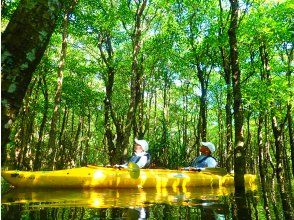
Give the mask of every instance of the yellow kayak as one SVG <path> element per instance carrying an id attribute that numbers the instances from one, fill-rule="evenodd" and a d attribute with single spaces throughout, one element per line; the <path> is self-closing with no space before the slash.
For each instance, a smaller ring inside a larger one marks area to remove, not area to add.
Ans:
<path id="1" fill-rule="evenodd" d="M 37 171 L 33 172 L 27 171 L 2 171 L 2 177 L 15 187 L 30 188 L 155 188 L 178 187 L 195 187 L 206 186 L 219 187 L 234 185 L 234 178 L 232 174 L 225 174 L 221 171 L 215 170 L 211 168 L 207 170 L 200 171 L 187 171 L 163 169 L 121 169 L 91 166 L 89 167 L 85 167 L 51 171 Z M 256 180 L 256 175 L 246 174 L 245 177 L 245 183 L 250 186 L 255 184 Z"/>

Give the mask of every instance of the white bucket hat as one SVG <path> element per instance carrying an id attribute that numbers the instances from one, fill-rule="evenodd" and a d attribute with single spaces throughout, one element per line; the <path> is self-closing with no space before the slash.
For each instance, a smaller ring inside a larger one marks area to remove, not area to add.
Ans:
<path id="1" fill-rule="evenodd" d="M 207 147 L 211 152 L 212 154 L 215 150 L 215 147 L 213 143 L 209 142 L 201 142 L 202 145 Z"/>
<path id="2" fill-rule="evenodd" d="M 146 140 L 141 140 L 135 139 L 135 143 L 141 146 L 146 153 L 148 150 L 148 144 Z"/>

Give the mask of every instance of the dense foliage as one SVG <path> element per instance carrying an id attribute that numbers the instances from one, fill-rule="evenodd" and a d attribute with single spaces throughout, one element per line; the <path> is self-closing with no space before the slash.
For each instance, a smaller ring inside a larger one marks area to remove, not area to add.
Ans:
<path id="1" fill-rule="evenodd" d="M 86 159 L 85 163 L 99 163 L 104 164 L 108 162 L 105 138 L 104 120 L 106 88 L 109 84 L 109 74 L 112 70 L 114 75 L 111 98 L 111 108 L 114 115 L 109 121 L 114 138 L 119 129 L 113 119 L 125 124 L 131 100 L 131 80 L 134 69 L 134 59 L 142 76 L 140 87 L 140 95 L 129 146 L 125 146 L 130 153 L 134 135 L 142 137 L 149 141 L 154 160 L 159 165 L 171 167 L 182 166 L 198 153 L 197 147 L 200 140 L 209 140 L 217 145 L 216 157 L 221 159 L 220 164 L 225 164 L 222 154 L 227 153 L 226 142 L 226 112 L 227 94 L 230 89 L 225 79 L 224 59 L 228 59 L 228 17 L 230 8 L 228 2 L 204 1 L 182 1 L 178 2 L 166 1 L 148 2 L 141 18 L 139 42 L 140 50 L 135 58 L 134 51 L 137 11 L 142 2 L 132 1 L 80 1 L 69 17 L 67 47 L 59 112 L 56 132 L 60 138 L 58 146 L 59 151 L 63 146 L 67 151 L 75 151 L 75 156 L 67 159 L 79 164 Z M 270 116 L 274 114 L 281 124 L 287 116 L 287 105 L 291 105 L 293 89 L 291 78 L 293 53 L 292 36 L 292 14 L 293 4 L 288 1 L 252 1 L 240 3 L 240 21 L 238 25 L 238 47 L 240 59 L 242 99 L 245 118 L 245 138 L 248 156 L 255 161 L 258 150 L 257 139 L 257 121 L 260 114 Z M 23 161 L 34 161 L 35 146 L 38 142 L 38 133 L 45 111 L 47 115 L 41 147 L 44 154 L 51 148 L 47 145 L 50 126 L 50 119 L 53 112 L 58 66 L 59 66 L 63 27 L 60 21 L 31 83 L 31 92 L 27 94 L 26 101 L 15 125 L 9 146 L 10 162 L 14 161 L 13 156 L 15 150 L 19 149 Z M 274 139 L 269 120 L 262 130 L 267 137 L 264 142 L 272 146 Z M 284 123 L 283 132 L 283 144 L 288 155 L 290 153 L 289 134 L 286 129 L 290 126 Z M 203 119 L 200 110 L 203 99 L 206 116 L 206 134 L 201 134 L 204 128 L 201 123 Z M 7 8 L 4 19 L 8 17 L 15 5 L 15 1 L 7 1 L 5 7 Z M 28 120 L 33 120 L 29 123 L 32 129 L 23 131 L 24 125 Z M 22 141 L 19 137 L 20 132 L 26 133 L 28 139 Z M 269 153 L 274 156 L 274 148 L 269 148 Z M 266 53 L 268 63 L 265 63 L 263 57 Z M 48 96 L 48 100 L 44 99 L 45 92 Z M 25 110 L 25 105 L 29 106 L 29 110 Z M 25 151 L 20 147 L 25 146 Z"/>
<path id="2" fill-rule="evenodd" d="M 289 0 L 213 1 L 188 0 L 178 1 L 157 0 L 111 1 L 65 1 L 53 34 L 37 69 L 33 72 L 32 79 L 22 76 L 25 82 L 30 81 L 17 116 L 11 128 L 9 141 L 4 149 L 5 165 L 11 168 L 31 170 L 64 168 L 93 164 L 101 165 L 121 163 L 131 155 L 134 137 L 143 138 L 149 142 L 153 167 L 175 168 L 188 165 L 193 158 L 198 154 L 200 141 L 212 141 L 216 146 L 215 157 L 219 160 L 219 165 L 230 170 L 234 170 L 234 150 L 241 146 L 247 172 L 258 172 L 262 180 L 267 180 L 271 175 L 275 176 L 280 187 L 282 201 L 286 201 L 284 181 L 290 182 L 293 172 L 294 145 L 293 130 L 293 2 Z M 4 31 L 18 5 L 28 8 L 26 1 L 2 1 L 2 31 Z M 7 77 L 2 80 L 2 95 L 16 91 L 15 84 L 7 84 Z M 234 26 L 232 12 L 235 3 L 238 19 Z M 25 59 L 33 61 L 39 57 L 27 54 Z M 23 64 L 18 67 L 20 74 L 28 67 Z M 287 203 L 282 203 L 284 209 L 290 210 Z M 1 104 L 6 107 L 6 95 Z M 2 56 L 6 59 L 7 53 L 2 51 Z M 40 38 L 48 33 L 40 32 Z"/>

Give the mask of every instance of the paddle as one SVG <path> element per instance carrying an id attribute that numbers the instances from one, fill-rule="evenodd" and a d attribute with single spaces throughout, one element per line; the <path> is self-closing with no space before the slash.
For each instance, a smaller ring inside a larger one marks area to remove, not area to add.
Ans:
<path id="1" fill-rule="evenodd" d="M 136 179 L 138 179 L 140 175 L 140 170 L 139 166 L 135 163 L 133 162 L 129 162 L 128 164 L 128 168 L 131 178 Z"/>
<path id="2" fill-rule="evenodd" d="M 128 167 L 126 168 L 129 172 L 131 178 L 134 179 L 138 179 L 140 175 L 140 170 L 139 166 L 136 163 L 130 162 L 128 163 Z M 87 165 L 87 167 L 95 169 L 100 168 L 99 166 L 89 165 Z M 117 166 L 119 167 L 114 167 L 120 169 L 125 169 L 125 167 L 120 166 L 122 167 Z"/>

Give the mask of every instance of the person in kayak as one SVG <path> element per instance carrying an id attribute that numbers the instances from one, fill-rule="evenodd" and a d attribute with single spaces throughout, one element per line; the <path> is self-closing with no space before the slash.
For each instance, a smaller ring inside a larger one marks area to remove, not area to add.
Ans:
<path id="1" fill-rule="evenodd" d="M 115 167 L 122 167 L 124 168 L 128 167 L 128 163 L 131 162 L 135 163 L 141 168 L 145 168 L 149 166 L 150 164 L 150 155 L 148 152 L 148 142 L 145 140 L 141 140 L 135 139 L 134 153 L 127 163 L 120 165 L 115 165 Z"/>
<path id="2" fill-rule="evenodd" d="M 201 146 L 200 149 L 201 155 L 195 158 L 191 164 L 191 166 L 189 167 L 185 167 L 184 170 L 190 170 L 196 168 L 196 169 L 209 168 L 214 168 L 217 166 L 217 162 L 215 158 L 212 155 L 213 152 L 215 152 L 215 147 L 213 143 L 209 142 L 201 142 Z"/>

